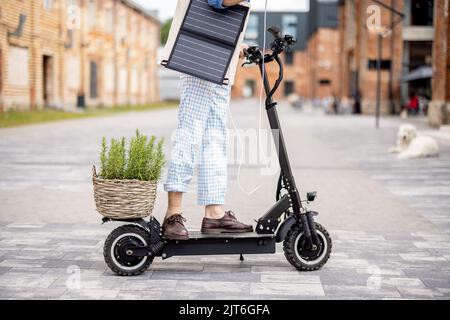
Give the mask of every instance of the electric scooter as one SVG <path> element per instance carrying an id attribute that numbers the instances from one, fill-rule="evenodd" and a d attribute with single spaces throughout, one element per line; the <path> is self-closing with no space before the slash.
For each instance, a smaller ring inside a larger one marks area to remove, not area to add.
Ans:
<path id="1" fill-rule="evenodd" d="M 332 241 L 329 234 L 325 228 L 313 220 L 319 213 L 307 209 L 305 205 L 315 200 L 317 192 L 307 192 L 306 200 L 302 201 L 296 186 L 289 160 L 277 112 L 277 103 L 273 101 L 273 96 L 279 87 L 283 79 L 283 64 L 279 55 L 297 42 L 289 35 L 281 36 L 277 27 L 271 27 L 268 31 L 275 37 L 271 47 L 271 53 L 264 55 L 258 47 L 254 46 L 247 49 L 245 53 L 247 60 L 246 64 L 256 64 L 260 69 L 266 95 L 265 107 L 272 132 L 273 138 L 278 146 L 278 157 L 281 170 L 276 192 L 276 202 L 257 222 L 255 232 L 234 234 L 205 234 L 189 232 L 189 240 L 173 240 L 164 238 L 160 224 L 153 216 L 148 220 L 141 219 L 120 221 L 130 223 L 119 227 L 112 231 L 107 238 L 104 245 L 104 255 L 105 261 L 111 270 L 119 275 L 128 276 L 139 275 L 148 269 L 156 256 L 165 259 L 175 256 L 202 255 L 228 255 L 235 254 L 240 255 L 240 261 L 244 259 L 244 254 L 272 254 L 276 252 L 276 244 L 282 242 L 285 256 L 288 262 L 298 270 L 303 271 L 311 271 L 320 269 L 329 259 L 332 247 Z M 279 77 L 271 87 L 264 65 L 275 61 L 279 67 Z M 104 222 L 112 220 L 104 217 Z"/>

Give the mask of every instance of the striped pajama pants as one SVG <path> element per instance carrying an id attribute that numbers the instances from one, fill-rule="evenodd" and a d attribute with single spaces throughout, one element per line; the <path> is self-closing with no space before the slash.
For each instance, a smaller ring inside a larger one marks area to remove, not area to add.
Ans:
<path id="1" fill-rule="evenodd" d="M 173 149 L 168 169 L 167 178 L 164 186 L 165 192 L 187 192 L 189 184 L 193 176 L 196 165 L 198 165 L 198 204 L 203 206 L 215 204 L 219 205 L 224 203 L 227 184 L 227 154 L 228 142 L 227 119 L 230 97 L 230 86 L 219 85 L 188 75 L 181 75 L 181 90 L 180 105 L 178 117 L 178 124 L 173 143 Z"/>

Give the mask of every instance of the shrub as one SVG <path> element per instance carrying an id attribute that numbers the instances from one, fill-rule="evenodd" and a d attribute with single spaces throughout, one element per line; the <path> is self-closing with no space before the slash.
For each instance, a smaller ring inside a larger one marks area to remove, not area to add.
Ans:
<path id="1" fill-rule="evenodd" d="M 136 135 L 130 141 L 128 149 L 127 150 L 125 138 L 118 139 L 111 139 L 108 146 L 105 136 L 103 137 L 100 155 L 100 177 L 106 179 L 136 179 L 146 181 L 157 181 L 161 176 L 163 168 L 165 164 L 165 156 L 163 150 L 164 140 L 160 139 L 157 143 L 157 139 L 154 135 L 149 138 L 136 130 Z"/>

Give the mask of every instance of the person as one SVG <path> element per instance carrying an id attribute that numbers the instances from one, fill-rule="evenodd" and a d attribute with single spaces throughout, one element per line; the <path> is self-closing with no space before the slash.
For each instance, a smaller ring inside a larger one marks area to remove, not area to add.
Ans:
<path id="1" fill-rule="evenodd" d="M 332 94 L 333 99 L 332 106 L 333 113 L 336 115 L 339 113 L 339 102 L 335 93 Z"/>
<path id="2" fill-rule="evenodd" d="M 356 92 L 356 94 L 354 96 L 354 114 L 361 114 L 361 104 L 362 96 L 360 91 L 359 88 Z"/>
<path id="3" fill-rule="evenodd" d="M 416 94 L 412 91 L 410 94 L 410 99 L 406 107 L 407 107 L 408 114 L 413 115 L 417 115 L 419 112 L 419 100 Z"/>
<path id="4" fill-rule="evenodd" d="M 163 186 L 168 195 L 168 205 L 162 228 L 164 236 L 170 239 L 181 240 L 189 238 L 189 234 L 184 224 L 186 220 L 183 215 L 182 203 L 183 195 L 187 190 L 194 173 L 195 166 L 198 165 L 198 204 L 204 207 L 204 216 L 201 227 L 201 232 L 208 234 L 253 232 L 253 227 L 238 221 L 233 211 L 225 211 L 223 207 L 225 201 L 227 178 L 227 147 L 228 143 L 227 128 L 227 118 L 231 92 L 231 87 L 239 58 L 243 58 L 246 46 L 242 44 L 244 31 L 240 38 L 235 54 L 236 59 L 232 60 L 228 72 L 230 85 L 218 85 L 184 73 L 181 77 L 181 91 L 178 124 L 173 144 L 172 157 L 168 167 L 167 178 Z M 219 10 L 244 2 L 241 0 L 208 0 L 209 5 Z M 174 20 L 182 18 L 176 15 L 184 16 L 184 11 L 178 8 L 185 8 L 190 1 L 184 0 L 179 0 Z M 178 31 L 173 22 L 168 43 L 174 40 Z"/>

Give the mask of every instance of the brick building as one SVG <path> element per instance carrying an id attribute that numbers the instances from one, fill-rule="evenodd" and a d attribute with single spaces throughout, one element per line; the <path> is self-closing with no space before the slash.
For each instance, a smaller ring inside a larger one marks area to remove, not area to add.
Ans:
<path id="1" fill-rule="evenodd" d="M 449 18 L 450 12 L 450 0 L 436 1 L 436 23 L 435 21 L 436 34 L 433 50 L 433 67 L 434 75 L 432 83 L 433 93 L 428 114 L 429 124 L 436 127 L 450 124 L 450 22 Z"/>
<path id="2" fill-rule="evenodd" d="M 132 1 L 126 0 L 1 0 L 0 5 L 0 108 L 4 110 L 12 108 L 30 109 L 46 106 L 69 109 L 79 105 L 108 106 L 120 104 L 137 104 L 158 101 L 158 79 L 156 73 L 156 56 L 159 43 L 159 21 Z"/>
<path id="3" fill-rule="evenodd" d="M 439 100 L 442 106 L 446 98 L 447 59 L 448 19 L 448 0 L 437 1 L 427 0 L 389 0 L 384 3 L 403 15 L 403 20 L 390 32 L 385 32 L 392 23 L 398 21 L 399 15 L 371 0 L 341 0 L 339 8 L 340 70 L 339 78 L 342 85 L 339 96 L 343 99 L 352 99 L 358 92 L 362 99 L 362 113 L 374 113 L 376 104 L 378 37 L 381 31 L 384 35 L 381 39 L 382 54 L 381 59 L 381 113 L 398 113 L 407 102 L 411 93 L 421 96 L 424 101 Z M 433 116 L 435 108 L 433 101 L 429 106 L 429 114 Z M 379 18 L 379 27 L 374 27 L 373 23 L 377 21 L 377 13 Z"/>
<path id="4" fill-rule="evenodd" d="M 292 35 L 297 39 L 297 43 L 290 52 L 285 53 L 283 59 L 285 66 L 285 80 L 277 94 L 277 98 L 284 98 L 294 93 L 304 99 L 310 100 L 328 97 L 339 91 L 338 70 L 339 66 L 337 59 L 338 38 L 337 1 L 310 0 L 310 12 L 267 12 L 267 26 L 280 26 L 283 33 Z M 261 89 L 261 80 L 259 70 L 256 66 L 239 68 L 233 90 L 233 97 L 258 97 Z M 264 12 L 258 11 L 252 11 L 246 33 L 245 42 L 251 45 L 263 46 L 264 24 Z M 268 77 L 272 80 L 278 76 L 276 64 L 267 64 Z M 271 35 L 267 34 L 266 48 L 269 49 L 272 39 Z"/>

